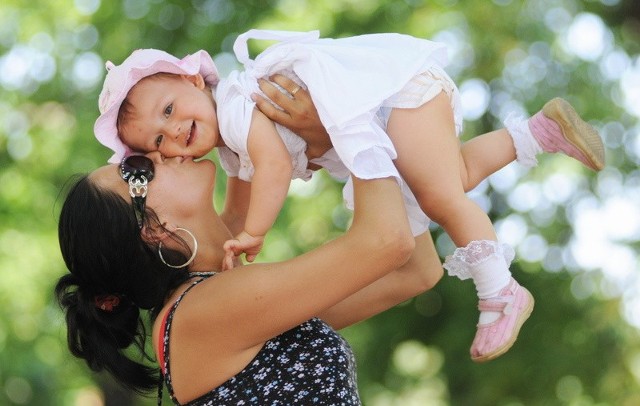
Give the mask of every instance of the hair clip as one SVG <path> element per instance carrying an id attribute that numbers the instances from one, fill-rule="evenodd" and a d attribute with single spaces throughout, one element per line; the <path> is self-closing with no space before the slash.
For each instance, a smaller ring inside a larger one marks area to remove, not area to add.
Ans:
<path id="1" fill-rule="evenodd" d="M 116 295 L 108 294 L 104 294 L 102 295 L 96 295 L 94 299 L 94 303 L 95 307 L 103 311 L 112 312 L 114 308 L 118 306 L 120 302 L 120 298 Z"/>

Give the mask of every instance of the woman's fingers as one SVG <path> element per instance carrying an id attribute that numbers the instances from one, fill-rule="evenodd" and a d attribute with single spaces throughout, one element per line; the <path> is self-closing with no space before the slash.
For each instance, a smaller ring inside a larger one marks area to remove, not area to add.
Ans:
<path id="1" fill-rule="evenodd" d="M 304 139 L 308 145 L 306 154 L 309 159 L 320 157 L 328 150 L 332 148 L 331 140 L 320 119 L 318 112 L 308 91 L 301 87 L 294 81 L 277 73 L 269 78 L 272 82 L 263 79 L 259 80 L 260 89 L 271 102 L 262 96 L 254 94 L 253 99 L 256 103 L 257 108 L 271 120 L 289 129 Z M 292 97 L 291 92 L 296 93 Z M 281 89 L 285 89 L 284 93 Z"/>
<path id="2" fill-rule="evenodd" d="M 254 94 L 252 97 L 256 104 L 257 108 L 271 120 L 280 124 L 286 126 L 291 124 L 292 119 L 288 112 L 281 110 L 277 108 L 270 102 L 266 99 L 260 95 Z M 272 99 L 274 101 L 277 105 L 277 101 Z M 282 94 L 276 90 L 280 95 Z"/>
<path id="3" fill-rule="evenodd" d="M 297 83 L 287 77 L 280 74 L 274 74 L 269 79 L 273 82 L 277 84 L 284 89 L 293 97 L 303 97 L 307 95 L 306 91 L 300 87 Z"/>

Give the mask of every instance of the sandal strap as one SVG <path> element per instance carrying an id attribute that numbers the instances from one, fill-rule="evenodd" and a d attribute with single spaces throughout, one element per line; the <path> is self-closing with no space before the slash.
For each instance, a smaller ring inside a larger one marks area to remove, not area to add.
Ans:
<path id="1" fill-rule="evenodd" d="M 499 297 L 479 300 L 478 304 L 478 308 L 482 313 L 482 311 L 495 312 L 501 312 L 505 314 L 510 314 L 512 309 L 513 296 L 507 297 Z"/>

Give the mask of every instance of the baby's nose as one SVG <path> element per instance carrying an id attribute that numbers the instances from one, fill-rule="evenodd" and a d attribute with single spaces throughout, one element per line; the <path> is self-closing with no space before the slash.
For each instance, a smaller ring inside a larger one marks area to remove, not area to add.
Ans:
<path id="1" fill-rule="evenodd" d="M 179 123 L 175 124 L 174 123 L 172 130 L 172 138 L 176 141 L 179 137 L 181 133 L 181 127 Z"/>
<path id="2" fill-rule="evenodd" d="M 164 127 L 162 130 L 168 138 L 170 138 L 173 140 L 177 140 L 180 135 L 181 131 L 181 126 L 180 122 L 174 121 L 173 120 L 165 123 Z"/>

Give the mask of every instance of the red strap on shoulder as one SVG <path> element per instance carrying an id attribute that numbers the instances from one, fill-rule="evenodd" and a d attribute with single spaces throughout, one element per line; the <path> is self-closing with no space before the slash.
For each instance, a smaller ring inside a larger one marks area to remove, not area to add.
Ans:
<path id="1" fill-rule="evenodd" d="M 157 356 L 158 362 L 163 375 L 167 374 L 166 373 L 165 366 L 165 354 L 164 339 L 166 332 L 166 324 L 170 313 L 173 308 L 169 308 L 164 315 L 161 323 L 159 337 L 158 335 Z"/>

